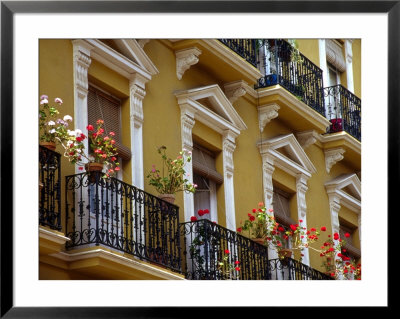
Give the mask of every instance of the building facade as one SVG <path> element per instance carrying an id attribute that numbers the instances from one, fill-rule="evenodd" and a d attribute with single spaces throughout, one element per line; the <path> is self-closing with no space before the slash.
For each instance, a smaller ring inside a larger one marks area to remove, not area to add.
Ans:
<path id="1" fill-rule="evenodd" d="M 229 250 L 233 260 L 240 260 L 241 270 L 234 275 L 234 279 L 326 279 L 319 254 L 307 248 L 300 263 L 296 251 L 286 266 L 281 263 L 274 251 L 258 244 L 236 230 L 260 201 L 273 210 L 274 217 L 282 224 L 288 226 L 301 220 L 305 227 L 326 227 L 330 233 L 350 234 L 345 247 L 348 255 L 360 263 L 361 255 L 361 39 L 300 39 L 295 41 L 279 39 L 65 39 L 61 40 L 39 40 L 39 93 L 48 95 L 50 102 L 57 97 L 64 99 L 59 114 L 73 116 L 72 128 L 83 130 L 98 119 L 104 120 L 107 130 L 114 131 L 121 169 L 112 181 L 92 180 L 63 156 L 64 149 L 58 145 L 55 153 L 39 148 L 39 178 L 44 185 L 39 194 L 40 279 L 226 279 L 217 266 L 225 250 Z M 195 193 L 177 192 L 174 205 L 161 201 L 146 177 L 154 165 L 158 167 L 162 164 L 157 149 L 166 145 L 169 156 L 174 157 L 183 149 L 191 152 L 192 160 L 185 165 L 188 180 L 198 185 Z M 208 210 L 209 214 L 199 214 L 199 210 Z"/>

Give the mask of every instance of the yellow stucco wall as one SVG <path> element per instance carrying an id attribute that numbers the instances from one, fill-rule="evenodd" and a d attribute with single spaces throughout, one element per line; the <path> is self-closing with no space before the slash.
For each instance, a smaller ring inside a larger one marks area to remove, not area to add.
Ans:
<path id="1" fill-rule="evenodd" d="M 355 95 L 361 99 L 362 98 L 361 93 L 362 95 L 361 86 L 361 75 L 362 77 L 361 68 L 361 39 L 355 39 L 353 42 L 353 48 L 352 46 L 353 54 L 353 73 L 354 91 Z"/>
<path id="2" fill-rule="evenodd" d="M 154 164 L 159 167 L 162 161 L 156 149 L 162 145 L 167 146 L 167 154 L 172 158 L 178 155 L 181 148 L 180 110 L 174 92 L 218 83 L 223 88 L 222 78 L 196 64 L 184 73 L 182 80 L 178 80 L 176 74 L 176 57 L 174 51 L 164 41 L 152 40 L 143 49 L 159 71 L 146 85 L 146 95 L 143 101 L 143 111 L 144 115 L 143 132 L 144 190 L 157 196 L 156 190 L 148 184 L 146 176 Z M 278 117 L 267 124 L 262 135 L 259 130 L 257 104 L 257 99 L 249 98 L 247 94 L 232 104 L 247 126 L 236 139 L 236 148 L 234 152 L 234 185 L 236 220 L 237 226 L 247 218 L 247 214 L 260 202 L 264 200 L 262 180 L 262 163 L 260 154 L 256 144 L 260 139 L 267 139 L 278 135 L 296 133 Z M 73 72 L 72 45 L 70 40 L 40 40 L 40 94 L 48 94 L 51 102 L 56 96 L 64 99 L 63 114 L 74 114 L 73 103 Z M 343 160 L 333 166 L 329 174 L 326 172 L 324 152 L 320 145 L 315 144 L 308 147 L 305 152 L 317 170 L 308 181 L 308 190 L 306 194 L 307 206 L 307 226 L 319 228 L 325 226 L 331 230 L 329 203 L 324 184 L 328 181 L 344 173 L 352 173 L 352 169 Z M 129 80 L 116 73 L 94 59 L 89 69 L 89 80 L 122 99 L 122 123 L 123 133 L 122 140 L 125 145 L 130 146 L 129 89 Z M 216 154 L 216 169 L 223 175 L 222 151 L 222 136 L 197 120 L 193 128 L 193 139 L 208 148 Z M 318 39 L 298 39 L 299 50 L 318 66 L 319 64 Z M 273 177 L 274 182 L 292 192 L 296 192 L 296 182 L 294 178 L 276 167 Z M 224 185 L 217 187 L 218 213 L 218 223 L 226 227 Z M 361 95 L 361 63 L 354 57 L 353 61 L 355 92 Z M 131 162 L 123 163 L 123 180 L 131 183 Z M 180 222 L 184 222 L 183 195 L 179 192 L 174 203 L 180 207 Z M 318 269 L 321 262 L 320 257 L 315 253 L 310 251 L 311 265 Z M 290 205 L 293 219 L 297 220 L 297 198 L 293 195 Z M 74 173 L 73 166 L 63 159 L 63 176 Z M 359 55 L 361 50 L 361 41 L 355 40 L 353 44 L 353 56 Z M 341 209 L 341 217 L 353 220 L 345 209 Z M 57 271 L 43 265 L 43 271 L 53 273 Z M 321 240 L 327 239 L 326 234 L 322 233 Z M 61 278 L 69 275 L 60 272 Z"/>

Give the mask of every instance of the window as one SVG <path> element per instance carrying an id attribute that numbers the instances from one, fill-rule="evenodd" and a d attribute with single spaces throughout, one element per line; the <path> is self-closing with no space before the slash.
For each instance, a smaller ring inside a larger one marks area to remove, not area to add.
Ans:
<path id="1" fill-rule="evenodd" d="M 89 85 L 88 102 L 88 123 L 96 127 L 96 122 L 99 118 L 104 120 L 104 128 L 106 133 L 114 132 L 115 134 L 116 147 L 120 158 L 124 160 L 130 160 L 131 156 L 131 152 L 130 149 L 122 144 L 121 119 L 121 101 L 115 97 L 92 85 Z"/>
<path id="2" fill-rule="evenodd" d="M 347 256 L 356 261 L 361 257 L 361 251 L 357 248 L 354 245 L 354 239 L 355 241 L 354 235 L 356 228 L 347 225 L 343 225 L 344 221 L 341 221 L 339 231 L 340 238 L 342 238 L 346 243 L 343 247 L 342 253 Z M 349 237 L 345 237 L 346 232 L 350 235 Z"/>
<path id="3" fill-rule="evenodd" d="M 194 210 L 195 216 L 199 219 L 207 218 L 213 221 L 217 221 L 217 202 L 216 189 L 218 185 L 223 183 L 223 176 L 216 171 L 214 154 L 210 151 L 200 145 L 194 144 L 192 153 L 193 173 L 193 182 L 198 185 L 198 186 L 194 195 Z M 201 216 L 197 215 L 199 210 L 204 210 L 208 209 L 211 213 Z"/>
<path id="4" fill-rule="evenodd" d="M 273 202 L 274 216 L 277 222 L 282 225 L 285 229 L 289 228 L 291 224 L 295 224 L 295 222 L 290 216 L 290 199 L 292 195 L 274 186 L 273 197 Z M 283 244 L 285 248 L 289 248 L 291 243 L 287 239 Z"/>

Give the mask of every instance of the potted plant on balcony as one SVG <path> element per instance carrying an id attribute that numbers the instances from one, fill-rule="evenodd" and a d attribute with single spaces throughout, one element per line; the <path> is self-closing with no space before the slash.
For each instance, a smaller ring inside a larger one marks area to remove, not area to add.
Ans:
<path id="1" fill-rule="evenodd" d="M 48 100 L 48 96 L 43 94 L 40 98 L 39 115 L 39 126 L 40 138 L 39 145 L 47 148 L 53 151 L 56 149 L 56 141 L 65 141 L 67 137 L 67 132 L 68 122 L 72 122 L 72 116 L 66 115 L 62 118 L 57 118 L 60 113 L 56 106 L 50 106 Z M 63 102 L 60 98 L 56 98 L 55 103 L 59 106 L 61 106 Z"/>
<path id="2" fill-rule="evenodd" d="M 63 155 L 68 158 L 70 162 L 79 166 L 78 170 L 82 170 L 85 168 L 91 177 L 96 176 L 90 172 L 101 172 L 104 170 L 103 178 L 107 178 L 113 176 L 116 172 L 120 170 L 119 163 L 117 160 L 117 150 L 115 146 L 116 141 L 114 139 L 115 133 L 113 132 L 106 133 L 103 127 L 104 121 L 100 119 L 96 121 L 97 126 L 96 130 L 93 125 L 89 124 L 86 128 L 88 132 L 86 137 L 79 128 L 73 131 L 68 130 L 67 133 L 68 137 L 65 142 L 60 141 L 65 150 Z M 90 147 L 93 154 L 85 153 L 84 139 L 88 138 Z"/>
<path id="3" fill-rule="evenodd" d="M 263 203 L 259 203 L 258 208 L 253 208 L 252 213 L 248 213 L 248 219 L 242 224 L 243 225 L 236 230 L 239 232 L 248 231 L 249 237 L 254 241 L 264 246 L 268 233 L 268 229 L 269 215 L 268 215 L 265 207 L 263 207 Z"/>
<path id="4" fill-rule="evenodd" d="M 166 147 L 162 146 L 157 149 L 162 159 L 162 167 L 161 172 L 154 164 L 147 176 L 150 185 L 154 186 L 159 194 L 160 198 L 171 203 L 174 203 L 176 193 L 181 191 L 194 193 L 197 185 L 190 182 L 186 177 L 186 173 L 184 167 L 186 163 L 191 161 L 191 152 L 183 150 L 179 152 L 179 154 L 174 160 L 166 156 Z"/>

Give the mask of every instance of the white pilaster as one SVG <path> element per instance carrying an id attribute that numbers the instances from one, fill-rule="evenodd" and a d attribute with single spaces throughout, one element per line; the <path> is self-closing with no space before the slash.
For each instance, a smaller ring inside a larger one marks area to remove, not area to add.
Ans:
<path id="1" fill-rule="evenodd" d="M 140 189 L 144 189 L 144 178 L 143 155 L 143 123 L 144 119 L 143 114 L 143 100 L 146 94 L 144 81 L 136 74 L 130 81 L 130 117 L 131 123 L 130 127 L 131 133 L 132 168 L 131 172 L 132 178 L 132 184 Z"/>
<path id="2" fill-rule="evenodd" d="M 182 149 L 192 152 L 193 150 L 192 130 L 195 123 L 195 111 L 192 107 L 187 104 L 180 104 L 181 112 L 181 133 Z M 191 216 L 195 216 L 194 207 L 194 197 L 192 193 L 188 193 L 184 192 L 184 211 L 185 221 L 189 221 Z M 193 170 L 192 161 L 185 163 L 184 171 L 188 174 L 187 178 L 190 183 L 193 183 Z M 185 159 L 186 161 L 186 154 Z"/>
<path id="3" fill-rule="evenodd" d="M 353 72 L 352 57 L 353 59 L 352 44 L 353 40 L 346 39 L 345 42 L 345 54 L 346 70 L 347 84 L 347 88 L 350 92 L 354 93 L 354 83 Z"/>
<path id="4" fill-rule="evenodd" d="M 233 153 L 236 147 L 235 140 L 236 136 L 232 131 L 226 130 L 222 136 L 223 152 L 223 165 L 225 197 L 226 223 L 226 227 L 231 230 L 235 231 L 236 229 L 235 211 L 234 194 L 234 185 L 233 180 L 234 172 Z"/>
<path id="5" fill-rule="evenodd" d="M 297 205 L 298 211 L 298 220 L 302 220 L 302 221 L 299 225 L 302 227 L 306 227 L 307 229 L 307 221 L 306 219 L 307 215 L 306 213 L 307 209 L 306 202 L 306 198 L 305 196 L 308 189 L 307 184 L 307 178 L 306 176 L 302 174 L 298 174 L 296 178 Z M 302 252 L 304 256 L 302 258 L 302 262 L 307 265 L 310 265 L 309 253 L 309 249 L 305 248 Z M 303 243 L 306 243 L 307 239 L 303 238 L 304 239 L 301 239 Z"/>
<path id="6" fill-rule="evenodd" d="M 74 92 L 74 117 L 75 129 L 80 128 L 82 132 L 86 133 L 86 128 L 88 125 L 88 108 L 87 104 L 88 88 L 88 70 L 91 63 L 90 53 L 92 48 L 90 45 L 82 40 L 72 40 L 73 48 L 73 58 Z M 85 146 L 85 150 L 89 148 L 88 141 L 86 138 L 83 142 Z M 75 166 L 76 173 L 79 173 L 78 166 Z"/>

